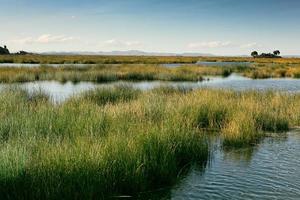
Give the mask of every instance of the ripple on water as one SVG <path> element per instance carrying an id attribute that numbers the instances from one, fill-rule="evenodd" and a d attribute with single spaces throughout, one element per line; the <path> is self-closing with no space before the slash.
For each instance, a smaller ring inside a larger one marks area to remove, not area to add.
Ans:
<path id="1" fill-rule="evenodd" d="M 260 199 L 264 200 L 283 199 L 291 200 L 300 199 L 300 130 L 295 132 L 287 133 L 287 137 L 271 138 L 267 138 L 259 145 L 253 149 L 251 157 L 247 156 L 243 158 L 240 154 L 246 154 L 244 150 L 234 152 L 230 151 L 223 151 L 220 149 L 215 152 L 211 163 L 204 173 L 200 172 L 195 169 L 177 186 L 171 191 L 172 199 Z"/>

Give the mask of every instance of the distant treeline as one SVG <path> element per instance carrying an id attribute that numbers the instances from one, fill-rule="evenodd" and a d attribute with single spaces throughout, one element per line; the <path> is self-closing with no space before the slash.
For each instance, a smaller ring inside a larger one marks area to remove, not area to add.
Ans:
<path id="1" fill-rule="evenodd" d="M 281 58 L 280 53 L 280 52 L 281 51 L 277 50 L 272 53 L 263 53 L 259 55 L 257 51 L 253 51 L 251 54 L 252 57 L 257 58 Z"/>
<path id="2" fill-rule="evenodd" d="M 0 55 L 24 55 L 33 54 L 25 51 L 20 51 L 16 53 L 10 53 L 10 52 L 6 45 L 3 46 L 5 47 L 1 47 L 0 45 Z"/>

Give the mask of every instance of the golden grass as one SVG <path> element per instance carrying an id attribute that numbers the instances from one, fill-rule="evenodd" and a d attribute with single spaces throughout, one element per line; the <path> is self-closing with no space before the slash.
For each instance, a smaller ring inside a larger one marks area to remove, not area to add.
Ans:
<path id="1" fill-rule="evenodd" d="M 78 63 L 87 64 L 152 64 L 175 63 L 195 63 L 198 61 L 214 61 L 237 62 L 245 62 L 268 63 L 291 64 L 300 64 L 300 58 L 263 58 L 241 57 L 194 57 L 172 56 L 106 56 L 84 55 L 36 55 L 0 55 L 0 63 L 25 63 L 56 64 L 60 64 L 69 63 L 74 64 Z"/>

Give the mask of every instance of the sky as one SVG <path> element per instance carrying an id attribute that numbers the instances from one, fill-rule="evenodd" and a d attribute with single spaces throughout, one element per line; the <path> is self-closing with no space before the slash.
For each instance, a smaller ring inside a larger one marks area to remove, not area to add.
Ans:
<path id="1" fill-rule="evenodd" d="M 0 0 L 0 46 L 7 45 L 11 51 L 24 50 L 34 52 L 63 51 L 114 51 L 137 50 L 152 52 L 166 52 L 181 53 L 185 52 L 196 53 L 209 53 L 219 55 L 249 55 L 251 51 L 256 50 L 260 52 L 271 52 L 278 49 L 285 55 L 300 55 L 300 0 L 294 0 L 173 0 L 53 0 L 49 1 L 33 0 Z"/>

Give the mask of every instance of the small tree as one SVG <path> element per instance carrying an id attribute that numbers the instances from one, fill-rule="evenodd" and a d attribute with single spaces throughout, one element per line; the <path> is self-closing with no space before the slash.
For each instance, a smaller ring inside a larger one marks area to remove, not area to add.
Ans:
<path id="1" fill-rule="evenodd" d="M 256 57 L 258 56 L 258 52 L 257 51 L 253 51 L 251 54 L 251 56 L 255 58 Z"/>
<path id="2" fill-rule="evenodd" d="M 279 56 L 280 55 L 280 51 L 278 50 L 277 50 L 273 52 L 274 55 Z"/>
<path id="3" fill-rule="evenodd" d="M 3 49 L 0 45 L 0 53 L 1 55 L 5 55 L 10 54 L 9 50 L 8 50 L 6 45 L 5 44 Z"/>

